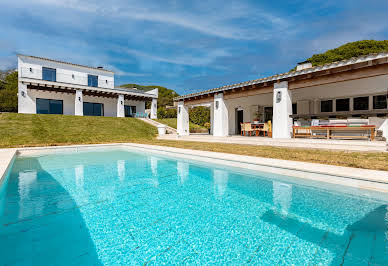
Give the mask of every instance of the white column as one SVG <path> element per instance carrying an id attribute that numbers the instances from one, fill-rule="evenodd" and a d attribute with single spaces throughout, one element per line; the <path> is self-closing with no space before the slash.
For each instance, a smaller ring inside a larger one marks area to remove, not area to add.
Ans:
<path id="1" fill-rule="evenodd" d="M 273 127 L 272 134 L 273 138 L 291 138 L 292 132 L 292 118 L 289 116 L 292 115 L 292 104 L 291 93 L 288 89 L 288 84 L 287 80 L 282 82 L 274 84 L 273 105 L 273 122 L 272 120 Z"/>
<path id="2" fill-rule="evenodd" d="M 210 126 L 211 124 L 210 130 L 210 134 L 213 135 L 214 133 L 214 104 L 213 102 L 210 106 Z"/>
<path id="3" fill-rule="evenodd" d="M 185 102 L 181 101 L 179 103 L 178 101 L 177 124 L 177 131 L 178 135 L 184 136 L 185 135 L 189 135 L 189 116 L 188 107 L 184 105 L 184 103 Z"/>
<path id="4" fill-rule="evenodd" d="M 36 112 L 36 100 L 28 95 L 27 85 L 22 83 L 23 82 L 18 82 L 18 113 L 24 113 L 35 114 Z"/>
<path id="5" fill-rule="evenodd" d="M 118 95 L 117 104 L 117 117 L 125 117 L 124 106 L 124 95 Z"/>
<path id="6" fill-rule="evenodd" d="M 214 123 L 213 130 L 213 136 L 227 136 L 229 135 L 228 110 L 223 97 L 223 93 L 218 93 L 220 94 L 215 94 L 214 99 L 214 114 L 213 125 Z"/>
<path id="7" fill-rule="evenodd" d="M 83 116 L 83 97 L 82 90 L 76 90 L 75 99 L 75 112 L 74 114 L 78 116 Z"/>
<path id="8" fill-rule="evenodd" d="M 153 98 L 151 104 L 151 109 L 150 118 L 153 119 L 157 119 L 157 99 L 155 98 Z"/>

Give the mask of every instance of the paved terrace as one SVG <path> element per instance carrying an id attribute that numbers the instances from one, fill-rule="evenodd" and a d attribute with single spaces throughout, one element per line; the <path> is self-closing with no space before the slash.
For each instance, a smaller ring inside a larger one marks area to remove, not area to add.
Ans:
<path id="1" fill-rule="evenodd" d="M 280 147 L 301 148 L 324 149 L 336 150 L 355 151 L 382 152 L 386 152 L 386 142 L 382 141 L 352 140 L 337 140 L 315 139 L 275 139 L 264 137 L 256 137 L 254 136 L 250 137 L 237 135 L 225 137 L 216 137 L 211 135 L 195 134 L 191 134 L 193 135 L 185 136 L 169 135 L 159 136 L 158 139 L 165 140 L 194 141 L 201 142 L 224 143 L 233 144 L 273 146 Z"/>

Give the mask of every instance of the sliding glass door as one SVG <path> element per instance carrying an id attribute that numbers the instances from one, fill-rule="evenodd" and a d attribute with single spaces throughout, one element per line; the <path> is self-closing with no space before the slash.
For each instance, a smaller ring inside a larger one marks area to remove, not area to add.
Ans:
<path id="1" fill-rule="evenodd" d="M 83 105 L 83 112 L 84 116 L 104 116 L 104 105 L 101 103 L 96 103 L 84 102 Z"/>
<path id="2" fill-rule="evenodd" d="M 135 116 L 136 112 L 136 106 L 130 106 L 126 105 L 124 106 L 125 112 L 125 117 L 131 117 Z"/>
<path id="3" fill-rule="evenodd" d="M 46 99 L 37 98 L 36 101 L 36 113 L 39 114 L 63 114 L 63 102 L 62 100 L 58 100 Z"/>

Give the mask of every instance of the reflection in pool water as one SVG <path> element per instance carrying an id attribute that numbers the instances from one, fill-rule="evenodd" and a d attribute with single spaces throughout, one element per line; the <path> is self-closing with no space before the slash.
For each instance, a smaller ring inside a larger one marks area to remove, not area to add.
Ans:
<path id="1" fill-rule="evenodd" d="M 353 193 L 342 193 L 322 187 L 314 187 L 307 181 L 302 185 L 272 174 L 252 172 L 233 168 L 119 150 L 112 150 L 18 158 L 15 162 L 7 182 L 0 195 L 1 212 L 0 241 L 2 264 L 66 265 L 73 264 L 85 265 L 102 264 L 106 265 L 150 263 L 201 264 L 289 264 L 302 265 L 309 264 L 338 265 L 343 263 L 352 265 L 373 264 L 387 265 L 388 261 L 388 210 L 386 201 Z"/>

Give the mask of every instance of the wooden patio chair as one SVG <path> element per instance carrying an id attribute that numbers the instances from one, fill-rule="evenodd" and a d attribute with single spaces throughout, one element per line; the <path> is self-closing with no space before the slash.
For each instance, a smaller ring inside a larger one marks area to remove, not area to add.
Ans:
<path id="1" fill-rule="evenodd" d="M 252 128 L 252 124 L 248 122 L 249 123 L 241 123 L 241 135 L 247 136 L 246 135 L 248 132 L 249 136 L 252 136 L 252 132 L 254 132 L 254 129 Z"/>
<path id="2" fill-rule="evenodd" d="M 271 121 L 267 121 L 269 122 L 265 123 L 262 129 L 260 129 L 260 132 L 263 132 L 263 136 L 273 137 L 272 136 L 272 128 Z"/>

